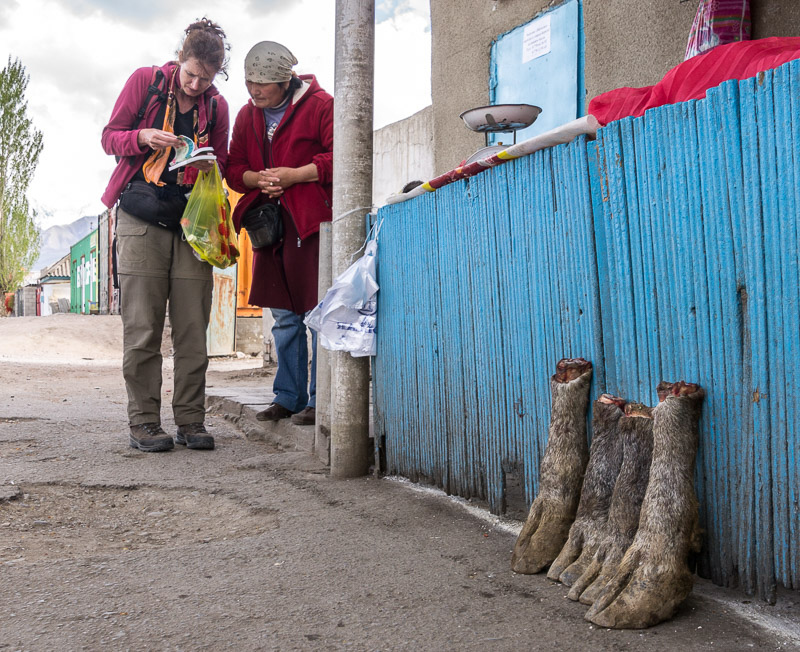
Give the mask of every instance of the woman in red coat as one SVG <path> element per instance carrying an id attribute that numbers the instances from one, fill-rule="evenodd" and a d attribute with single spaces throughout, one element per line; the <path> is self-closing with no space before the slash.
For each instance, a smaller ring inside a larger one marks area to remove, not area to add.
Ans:
<path id="1" fill-rule="evenodd" d="M 278 368 L 273 386 L 275 397 L 271 405 L 256 416 L 261 420 L 275 421 L 291 416 L 294 423 L 307 425 L 315 423 L 316 355 L 316 334 L 312 332 L 312 361 L 310 379 L 308 373 L 307 334 L 303 318 L 318 302 L 318 284 L 319 226 L 322 221 L 331 221 L 333 125 L 333 98 L 320 87 L 313 75 L 296 75 L 291 68 L 298 62 L 288 49 L 275 42 L 265 41 L 254 46 L 245 59 L 245 80 L 251 99 L 240 111 L 235 121 L 226 174 L 228 186 L 244 195 L 237 204 L 233 217 L 238 232 L 243 225 L 243 216 L 251 209 L 266 203 L 278 205 L 283 225 L 283 238 L 276 244 L 254 250 L 253 282 L 249 300 L 251 304 L 270 308 L 275 321 L 272 331 L 277 349 Z"/>

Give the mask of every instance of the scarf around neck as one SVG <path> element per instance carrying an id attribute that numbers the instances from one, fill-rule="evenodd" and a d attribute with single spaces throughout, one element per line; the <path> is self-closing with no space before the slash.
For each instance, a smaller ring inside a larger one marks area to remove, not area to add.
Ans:
<path id="1" fill-rule="evenodd" d="M 144 163 L 142 169 L 145 180 L 150 183 L 160 186 L 166 185 L 160 178 L 166 166 L 172 148 L 154 150 Z M 166 109 L 163 123 L 162 130 L 174 134 L 174 126 L 176 110 L 175 85 L 175 79 L 180 66 L 176 66 L 171 75 L 166 103 Z"/>

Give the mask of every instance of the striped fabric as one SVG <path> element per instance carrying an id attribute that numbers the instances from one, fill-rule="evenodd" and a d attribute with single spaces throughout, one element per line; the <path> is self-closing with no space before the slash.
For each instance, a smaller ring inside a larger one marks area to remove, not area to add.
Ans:
<path id="1" fill-rule="evenodd" d="M 700 4 L 692 25 L 685 55 L 685 60 L 722 44 L 750 39 L 750 0 L 700 0 Z"/>

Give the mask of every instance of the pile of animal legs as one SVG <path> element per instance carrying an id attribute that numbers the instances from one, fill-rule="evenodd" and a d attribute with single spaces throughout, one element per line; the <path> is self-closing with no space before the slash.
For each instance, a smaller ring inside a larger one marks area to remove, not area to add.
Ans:
<path id="1" fill-rule="evenodd" d="M 584 618 L 600 626 L 615 628 L 645 628 L 671 618 L 693 587 L 693 575 L 689 567 L 689 554 L 700 550 L 697 501 L 693 480 L 700 414 L 705 392 L 699 385 L 683 382 L 658 384 L 659 404 L 653 408 L 604 393 L 593 405 L 592 442 L 587 456 L 585 428 L 592 365 L 583 359 L 561 360 L 551 381 L 552 409 L 548 443 L 540 469 L 540 489 L 513 550 L 511 566 L 518 573 L 537 573 L 549 565 L 548 577 L 570 586 L 569 598 L 591 606 Z"/>

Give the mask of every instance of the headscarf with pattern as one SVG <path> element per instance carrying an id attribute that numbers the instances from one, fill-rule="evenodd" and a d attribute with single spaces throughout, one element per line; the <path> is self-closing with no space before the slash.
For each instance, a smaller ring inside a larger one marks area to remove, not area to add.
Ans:
<path id="1" fill-rule="evenodd" d="M 245 77 L 246 81 L 263 84 L 268 83 L 282 83 L 290 80 L 292 76 L 292 67 L 298 63 L 293 54 L 284 46 L 276 42 L 268 41 L 263 41 L 252 47 L 245 59 Z"/>

